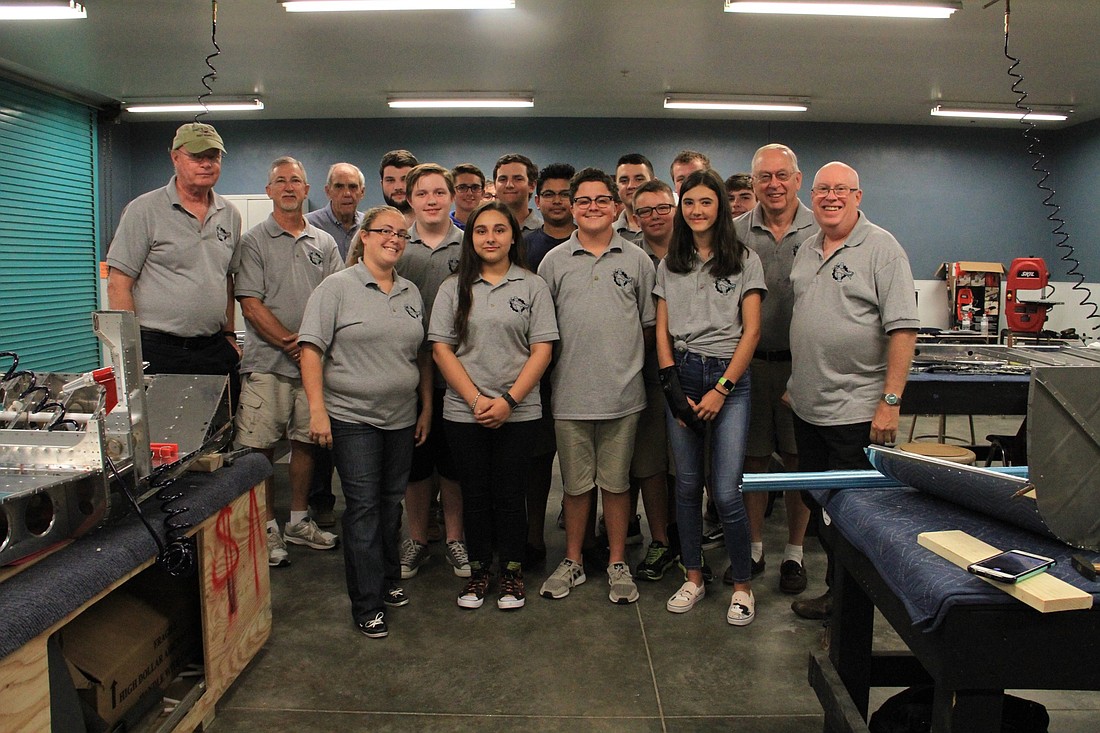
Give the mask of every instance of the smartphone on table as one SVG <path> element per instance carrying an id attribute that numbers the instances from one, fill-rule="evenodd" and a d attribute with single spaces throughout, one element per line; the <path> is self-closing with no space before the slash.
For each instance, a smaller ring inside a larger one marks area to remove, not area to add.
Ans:
<path id="1" fill-rule="evenodd" d="M 971 564 L 967 568 L 970 573 L 995 581 L 1009 584 L 1016 583 L 1043 572 L 1056 563 L 1054 559 L 1019 550 L 1009 550 Z"/>

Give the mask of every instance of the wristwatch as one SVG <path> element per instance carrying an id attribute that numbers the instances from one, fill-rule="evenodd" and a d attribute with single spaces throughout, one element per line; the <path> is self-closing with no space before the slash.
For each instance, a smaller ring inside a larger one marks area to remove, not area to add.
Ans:
<path id="1" fill-rule="evenodd" d="M 518 407 L 518 403 L 511 395 L 506 389 L 501 396 L 510 407 L 513 411 Z"/>
<path id="2" fill-rule="evenodd" d="M 899 405 L 901 401 L 901 397 L 894 393 L 886 393 L 881 396 L 881 400 L 890 406 L 895 406 Z"/>

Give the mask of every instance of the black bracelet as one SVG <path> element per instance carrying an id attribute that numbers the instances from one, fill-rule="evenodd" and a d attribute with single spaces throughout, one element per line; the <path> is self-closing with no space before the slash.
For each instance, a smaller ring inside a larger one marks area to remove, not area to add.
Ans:
<path id="1" fill-rule="evenodd" d="M 510 407 L 513 411 L 518 407 L 518 403 L 511 395 L 506 389 L 501 396 Z"/>

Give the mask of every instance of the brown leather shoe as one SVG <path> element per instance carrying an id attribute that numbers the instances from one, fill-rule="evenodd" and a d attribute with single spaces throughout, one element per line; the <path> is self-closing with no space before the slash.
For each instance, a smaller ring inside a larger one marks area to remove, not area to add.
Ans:
<path id="1" fill-rule="evenodd" d="M 813 620 L 822 620 L 827 618 L 831 615 L 832 609 L 832 601 L 830 591 L 826 591 L 824 594 L 816 598 L 804 600 L 797 600 L 792 603 L 791 607 L 795 614 L 802 618 Z"/>

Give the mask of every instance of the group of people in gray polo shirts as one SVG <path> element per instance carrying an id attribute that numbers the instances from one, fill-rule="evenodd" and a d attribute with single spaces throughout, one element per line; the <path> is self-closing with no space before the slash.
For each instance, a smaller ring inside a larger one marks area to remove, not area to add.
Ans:
<path id="1" fill-rule="evenodd" d="M 240 302 L 247 326 L 237 422 L 239 443 L 271 454 L 278 439 L 291 440 L 291 518 L 280 530 L 268 491 L 269 564 L 289 564 L 286 541 L 328 551 L 342 543 L 354 623 L 371 639 L 389 634 L 388 610 L 411 602 L 402 585 L 427 557 L 422 527 L 410 517 L 413 559 L 399 541 L 401 503 L 414 483 L 431 492 L 433 472 L 461 488 L 457 529 L 447 522 L 448 559 L 463 581 L 456 604 L 478 609 L 498 578 L 497 607 L 512 611 L 525 605 L 524 561 L 530 558 L 527 506 L 540 424 L 550 411 L 563 485 L 564 558 L 540 585 L 539 596 L 560 600 L 587 580 L 583 557 L 596 493 L 602 498 L 609 600 L 626 605 L 640 598 L 635 576 L 657 581 L 678 557 L 685 581 L 665 605 L 673 613 L 690 612 L 707 594 L 702 513 L 704 485 L 714 502 L 733 592 L 726 617 L 731 626 L 747 626 L 756 615 L 751 579 L 765 570 L 755 507 L 741 492 L 743 467 L 761 454 L 752 433 L 767 434 L 768 450 L 807 471 L 863 466 L 862 447 L 896 438 L 899 405 L 919 324 L 907 257 L 892 235 L 866 220 L 857 172 L 841 162 L 821 167 L 811 188 L 812 222 L 797 196 L 802 179 L 794 153 L 784 145 L 765 145 L 752 160 L 755 207 L 735 221 L 722 179 L 704 164 L 682 171 L 676 191 L 634 175 L 625 212 L 620 207 L 624 187 L 601 170 L 586 167 L 567 180 L 573 232 L 541 258 L 536 274 L 525 268 L 524 228 L 545 226 L 527 205 L 534 166 L 522 155 L 503 156 L 502 198 L 454 215 L 455 174 L 400 150 L 381 171 L 388 205 L 357 211 L 365 186 L 359 168 L 343 162 L 331 167 L 325 188 L 330 204 L 307 219 L 303 212 L 309 189 L 304 166 L 292 157 L 277 158 L 267 173 L 273 215 L 240 237 L 239 215 L 213 191 L 225 147 L 212 126 L 182 125 L 171 150 L 176 175 L 165 190 L 137 199 L 124 213 L 108 257 L 112 306 L 136 310 L 149 349 L 168 348 L 181 370 L 195 370 L 193 357 L 230 344 L 233 297 Z M 626 560 L 626 539 L 632 530 L 631 469 L 640 417 L 655 394 L 642 379 L 647 356 L 659 369 L 674 489 L 669 494 L 678 539 L 654 544 L 635 574 Z M 318 447 L 331 450 L 346 500 L 341 537 L 319 527 L 308 505 Z M 781 568 L 780 590 L 799 594 L 806 586 L 801 544 L 810 507 L 787 500 L 790 537 Z M 828 592 L 793 608 L 808 619 L 828 616 Z M 446 470 L 438 446 L 420 469 L 413 453 L 433 440 L 447 444 Z M 462 166 L 464 192 L 485 187 L 475 166 Z M 626 165 L 653 170 L 645 157 L 633 154 Z M 190 277 L 205 281 L 205 291 L 177 285 Z M 653 203 L 635 210 L 635 191 Z M 770 386 L 761 400 L 756 382 Z"/>

